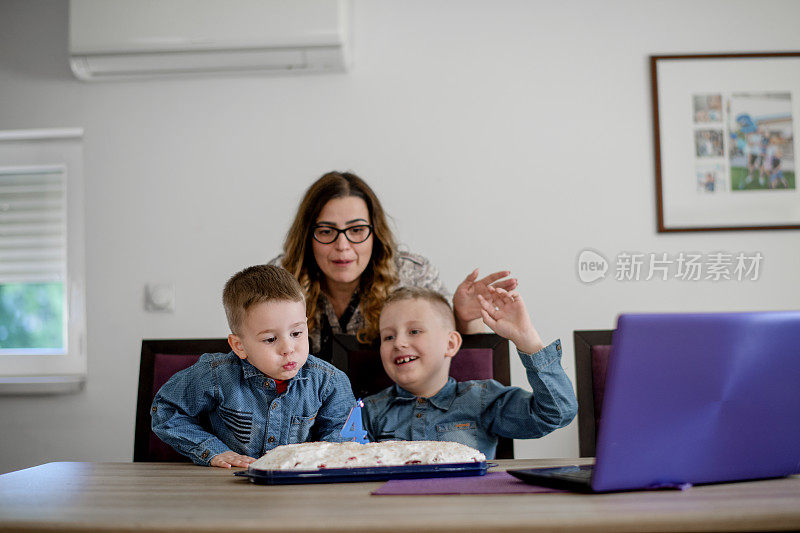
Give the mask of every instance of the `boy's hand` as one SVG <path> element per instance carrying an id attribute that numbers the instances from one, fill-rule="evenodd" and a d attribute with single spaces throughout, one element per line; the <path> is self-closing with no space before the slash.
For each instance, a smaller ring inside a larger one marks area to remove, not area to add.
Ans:
<path id="1" fill-rule="evenodd" d="M 210 465 L 216 467 L 224 468 L 239 467 L 246 467 L 257 459 L 244 455 L 238 454 L 232 451 L 225 452 L 215 455 L 211 460 Z"/>
<path id="2" fill-rule="evenodd" d="M 538 333 L 533 326 L 524 303 L 520 295 L 515 292 L 508 292 L 503 289 L 490 286 L 487 289 L 488 297 L 478 294 L 478 298 L 481 305 L 481 314 L 484 322 L 496 333 L 512 341 L 519 350 L 531 354 L 536 353 L 544 347 Z"/>
<path id="3" fill-rule="evenodd" d="M 479 269 L 475 269 L 459 285 L 453 296 L 453 305 L 456 318 L 462 323 L 467 323 L 473 320 L 481 318 L 481 303 L 476 297 L 480 295 L 489 298 L 489 288 L 501 288 L 508 291 L 514 290 L 517 286 L 516 278 L 502 279 L 510 276 L 510 271 L 499 271 L 477 280 Z"/>

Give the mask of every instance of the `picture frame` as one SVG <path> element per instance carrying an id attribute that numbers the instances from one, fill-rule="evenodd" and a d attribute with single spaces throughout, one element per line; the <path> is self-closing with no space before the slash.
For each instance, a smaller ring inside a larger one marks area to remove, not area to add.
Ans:
<path id="1" fill-rule="evenodd" d="M 798 152 L 797 136 L 800 120 L 800 52 L 650 55 L 655 156 L 657 227 L 659 233 L 705 231 L 800 229 L 800 190 L 794 173 Z"/>

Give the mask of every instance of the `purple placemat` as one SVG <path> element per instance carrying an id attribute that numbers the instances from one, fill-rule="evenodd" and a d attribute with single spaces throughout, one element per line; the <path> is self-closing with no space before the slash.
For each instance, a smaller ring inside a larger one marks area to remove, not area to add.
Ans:
<path id="1" fill-rule="evenodd" d="M 479 476 L 389 480 L 370 494 L 377 495 L 419 495 L 442 494 L 465 494 L 552 493 L 565 492 L 565 491 L 530 485 L 504 472 L 494 472 Z"/>

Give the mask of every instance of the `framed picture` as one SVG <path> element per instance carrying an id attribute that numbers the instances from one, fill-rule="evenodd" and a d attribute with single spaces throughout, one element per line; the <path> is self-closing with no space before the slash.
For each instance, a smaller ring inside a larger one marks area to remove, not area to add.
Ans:
<path id="1" fill-rule="evenodd" d="M 797 127 L 800 116 L 800 52 L 769 53 L 662 55 L 650 57 L 654 122 L 658 232 L 669 232 L 780 229 L 800 229 L 800 195 L 795 172 Z"/>

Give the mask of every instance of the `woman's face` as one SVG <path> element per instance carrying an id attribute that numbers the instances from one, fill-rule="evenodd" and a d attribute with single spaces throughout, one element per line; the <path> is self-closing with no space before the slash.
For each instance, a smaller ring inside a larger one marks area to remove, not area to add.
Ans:
<path id="1" fill-rule="evenodd" d="M 345 233 L 340 233 L 334 242 L 327 244 L 323 244 L 312 238 L 311 242 L 314 256 L 318 266 L 325 276 L 329 286 L 338 284 L 349 285 L 357 282 L 371 260 L 374 237 L 372 233 L 364 242 L 355 244 L 346 239 Z M 340 229 L 345 229 L 352 226 L 371 224 L 367 205 L 362 198 L 353 196 L 332 199 L 326 203 L 315 222 L 317 226 L 322 225 Z"/>

